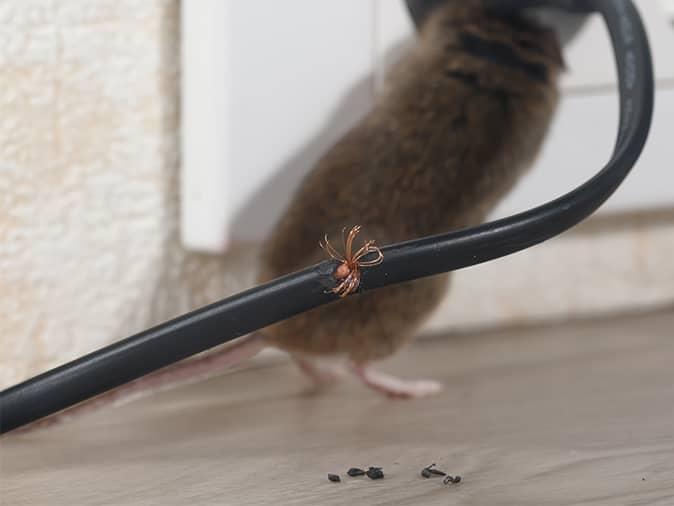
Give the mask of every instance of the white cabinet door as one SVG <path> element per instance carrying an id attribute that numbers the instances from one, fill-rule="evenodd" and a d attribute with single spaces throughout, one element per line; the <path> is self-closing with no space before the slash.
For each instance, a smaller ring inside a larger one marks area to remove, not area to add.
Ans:
<path id="1" fill-rule="evenodd" d="M 567 94 L 563 100 L 549 136 L 540 157 L 532 170 L 493 213 L 493 217 L 502 217 L 524 210 L 562 195 L 590 178 L 608 161 L 615 140 L 618 117 L 618 96 L 614 91 L 600 94 Z M 650 137 L 641 158 L 623 184 L 597 213 L 634 211 L 674 206 L 674 171 L 671 164 L 674 159 L 674 144 L 671 139 L 671 133 L 674 126 L 671 113 L 674 109 L 674 87 L 662 87 L 656 94 L 656 108 Z"/>
<path id="2" fill-rule="evenodd" d="M 183 242 L 187 248 L 209 251 L 222 251 L 229 241 L 257 239 L 265 235 L 288 200 L 293 189 L 315 160 L 371 107 L 372 97 L 371 77 L 374 58 L 374 9 L 370 0 L 191 0 L 182 4 L 183 53 L 182 219 L 181 224 Z"/>

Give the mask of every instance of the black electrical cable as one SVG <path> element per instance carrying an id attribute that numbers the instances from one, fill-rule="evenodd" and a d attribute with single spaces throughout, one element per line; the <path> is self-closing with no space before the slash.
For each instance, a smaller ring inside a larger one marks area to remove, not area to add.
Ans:
<path id="1" fill-rule="evenodd" d="M 388 246 L 382 249 L 386 259 L 381 265 L 362 271 L 361 291 L 462 268 L 510 254 L 542 242 L 574 226 L 595 211 L 619 186 L 639 157 L 649 132 L 652 114 L 654 87 L 651 59 L 647 36 L 637 11 L 630 0 L 561 0 L 501 1 L 500 5 L 524 6 L 545 4 L 576 11 L 596 11 L 602 15 L 610 32 L 617 62 L 620 96 L 620 118 L 616 145 L 609 163 L 588 182 L 558 199 L 523 213 L 476 227 Z M 302 312 L 336 300 L 336 296 L 325 291 L 335 285 L 332 273 L 337 265 L 332 261 L 326 261 L 192 312 L 109 346 L 0 392 L 0 434 L 9 431 L 69 407 L 183 359 Z M 418 8 L 410 11 L 419 23 L 420 0 L 408 0 Z"/>

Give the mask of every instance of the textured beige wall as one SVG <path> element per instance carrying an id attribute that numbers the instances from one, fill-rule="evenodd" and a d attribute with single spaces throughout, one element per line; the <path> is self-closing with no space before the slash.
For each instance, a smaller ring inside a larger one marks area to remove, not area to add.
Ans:
<path id="1" fill-rule="evenodd" d="M 177 0 L 0 0 L 0 388 L 250 285 L 252 276 L 251 248 L 216 258 L 184 252 L 178 241 L 179 13 Z M 674 216 L 666 212 L 655 219 L 618 220 L 612 224 L 590 226 L 519 255 L 457 273 L 450 298 L 426 328 L 431 330 L 512 323 L 646 307 L 674 301 Z"/>
<path id="2" fill-rule="evenodd" d="M 177 0 L 0 0 L 0 388 L 9 384 L 242 287 L 247 282 L 233 255 L 225 259 L 200 257 L 182 252 L 177 239 L 178 200 L 177 196 L 179 103 L 179 4 Z"/>

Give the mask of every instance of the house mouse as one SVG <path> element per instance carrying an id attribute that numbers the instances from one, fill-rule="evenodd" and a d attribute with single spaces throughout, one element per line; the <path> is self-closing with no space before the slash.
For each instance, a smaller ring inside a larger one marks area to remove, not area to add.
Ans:
<path id="1" fill-rule="evenodd" d="M 417 41 L 392 71 L 387 86 L 368 115 L 329 150 L 306 177 L 262 248 L 259 282 L 265 282 L 328 258 L 317 242 L 326 236 L 336 249 L 343 231 L 362 224 L 359 237 L 353 237 L 357 248 L 366 238 L 382 246 L 479 224 L 528 169 L 538 154 L 558 102 L 558 78 L 564 66 L 556 33 L 523 14 L 491 11 L 486 0 L 447 1 L 438 4 L 421 25 Z M 335 372 L 319 362 L 324 357 L 344 357 L 352 373 L 368 387 L 393 398 L 415 398 L 440 391 L 440 384 L 429 380 L 404 381 L 376 371 L 372 364 L 393 354 L 410 339 L 446 294 L 449 276 L 441 275 L 349 295 L 338 302 L 306 312 L 242 338 L 208 355 L 171 366 L 92 400 L 100 403 L 187 379 L 194 380 L 245 360 L 268 346 L 288 351 L 307 375 L 320 384 L 335 381 Z"/>
<path id="2" fill-rule="evenodd" d="M 392 72 L 391 83 L 371 112 L 327 152 L 308 175 L 262 249 L 261 283 L 324 260 L 325 255 L 315 244 L 321 236 L 336 237 L 356 224 L 363 224 L 363 235 L 379 244 L 390 244 L 480 224 L 532 163 L 541 146 L 558 101 L 557 79 L 564 65 L 556 33 L 521 15 L 492 12 L 482 0 L 441 2 L 422 25 L 416 45 Z M 313 379 L 331 381 L 314 362 L 314 356 L 345 355 L 354 374 L 368 386 L 391 397 L 416 397 L 438 392 L 440 385 L 431 381 L 404 381 L 375 371 L 371 364 L 396 352 L 438 305 L 447 289 L 448 274 L 397 284 L 346 298 L 336 304 L 320 307 L 264 329 L 265 339 L 255 345 L 271 345 L 290 352 Z"/>

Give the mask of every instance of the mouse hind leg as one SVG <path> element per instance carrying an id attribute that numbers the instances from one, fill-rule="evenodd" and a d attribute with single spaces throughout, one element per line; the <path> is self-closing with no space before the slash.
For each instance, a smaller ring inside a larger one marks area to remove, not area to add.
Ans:
<path id="1" fill-rule="evenodd" d="M 442 384 L 438 382 L 430 380 L 405 380 L 374 370 L 369 363 L 352 363 L 352 369 L 357 378 L 370 388 L 390 398 L 403 399 L 419 398 L 439 393 L 443 388 Z"/>

